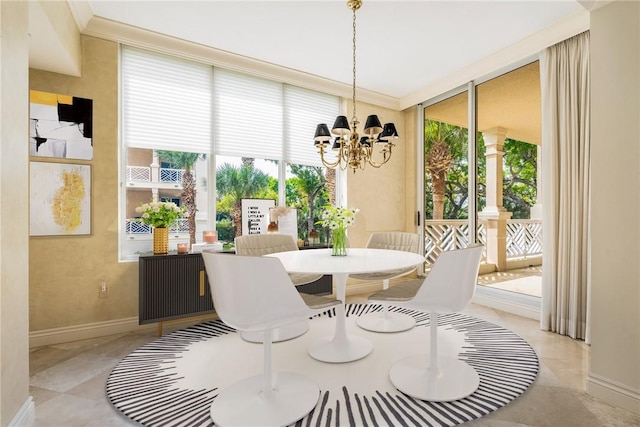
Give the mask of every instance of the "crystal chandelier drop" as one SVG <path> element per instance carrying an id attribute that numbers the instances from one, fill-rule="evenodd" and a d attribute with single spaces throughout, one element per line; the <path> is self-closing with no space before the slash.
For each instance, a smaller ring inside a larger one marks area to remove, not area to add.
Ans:
<path id="1" fill-rule="evenodd" d="M 314 145 L 318 148 L 322 163 L 325 167 L 333 169 L 339 167 L 344 170 L 349 166 L 354 172 L 358 169 L 364 169 L 367 164 L 377 168 L 388 162 L 391 156 L 393 144 L 389 139 L 394 138 L 399 138 L 394 123 L 386 123 L 383 127 L 376 114 L 367 117 L 363 131 L 364 136 L 360 137 L 357 130 L 358 120 L 356 116 L 356 11 L 362 6 L 362 0 L 347 0 L 347 6 L 353 13 L 353 42 L 352 46 L 353 58 L 352 111 L 351 128 L 347 116 L 338 116 L 335 121 L 333 127 L 330 132 L 327 124 L 322 123 L 317 125 L 314 138 Z M 330 149 L 336 152 L 338 158 L 334 161 L 326 161 L 325 156 L 331 143 L 332 135 L 336 137 Z M 373 160 L 372 156 L 377 149 L 381 158 L 379 162 Z"/>

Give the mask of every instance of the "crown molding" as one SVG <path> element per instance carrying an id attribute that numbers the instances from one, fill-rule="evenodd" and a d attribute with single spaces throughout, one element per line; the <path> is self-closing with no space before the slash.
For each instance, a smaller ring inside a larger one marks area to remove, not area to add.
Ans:
<path id="1" fill-rule="evenodd" d="M 82 31 L 84 35 L 95 37 L 171 55 L 260 77 L 281 82 L 346 98 L 351 98 L 352 88 L 350 84 L 342 83 L 277 65 L 257 60 L 233 53 L 147 30 L 98 17 L 92 17 Z M 358 102 L 363 102 L 399 111 L 399 102 L 397 98 L 358 88 Z"/>
<path id="2" fill-rule="evenodd" d="M 88 1 L 82 0 L 77 0 L 71 1 L 67 0 L 67 5 L 73 16 L 77 26 L 80 32 L 82 32 L 94 15 L 93 11 Z"/>

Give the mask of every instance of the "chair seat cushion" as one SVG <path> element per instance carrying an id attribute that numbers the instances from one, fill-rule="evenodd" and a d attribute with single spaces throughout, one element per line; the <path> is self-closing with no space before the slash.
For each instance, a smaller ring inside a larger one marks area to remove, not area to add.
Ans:
<path id="1" fill-rule="evenodd" d="M 410 272 L 416 269 L 414 268 L 409 268 L 407 269 L 402 269 L 380 272 L 367 273 L 357 274 L 352 274 L 348 276 L 353 279 L 362 280 L 383 280 L 393 278 Z"/>
<path id="2" fill-rule="evenodd" d="M 303 300 L 310 308 L 315 309 L 321 309 L 330 307 L 341 303 L 341 301 L 329 296 L 324 296 L 302 293 L 300 294 Z"/>
<path id="3" fill-rule="evenodd" d="M 369 300 L 382 301 L 407 301 L 414 297 L 425 279 L 423 278 L 417 278 L 419 279 L 414 279 L 398 284 L 387 289 L 373 294 L 368 298 Z"/>
<path id="4" fill-rule="evenodd" d="M 313 282 L 323 277 L 323 274 L 316 274 L 296 273 L 289 273 L 289 276 L 293 284 L 297 286 Z"/>

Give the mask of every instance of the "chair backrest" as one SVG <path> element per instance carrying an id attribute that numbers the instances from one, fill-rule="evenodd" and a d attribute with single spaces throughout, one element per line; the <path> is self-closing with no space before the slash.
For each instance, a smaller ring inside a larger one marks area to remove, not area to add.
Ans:
<path id="1" fill-rule="evenodd" d="M 399 232 L 375 232 L 370 235 L 366 248 L 384 249 L 397 250 L 417 253 L 419 245 L 419 235 L 415 233 Z"/>
<path id="2" fill-rule="evenodd" d="M 475 244 L 463 249 L 441 252 L 414 298 L 409 305 L 425 307 L 436 312 L 454 312 L 463 310 L 470 302 L 474 295 L 477 284 L 478 273 L 483 249 L 483 245 Z"/>
<path id="3" fill-rule="evenodd" d="M 298 247 L 292 236 L 287 234 L 269 233 L 265 234 L 260 234 L 239 236 L 235 238 L 236 255 L 247 256 L 259 256 L 279 252 L 298 250 Z"/>
<path id="4" fill-rule="evenodd" d="M 214 307 L 221 320 L 230 326 L 240 330 L 255 331 L 273 328 L 298 320 L 304 319 L 310 315 L 310 310 L 304 302 L 294 286 L 279 259 L 269 257 L 243 256 L 206 252 L 202 253 L 211 290 Z"/>

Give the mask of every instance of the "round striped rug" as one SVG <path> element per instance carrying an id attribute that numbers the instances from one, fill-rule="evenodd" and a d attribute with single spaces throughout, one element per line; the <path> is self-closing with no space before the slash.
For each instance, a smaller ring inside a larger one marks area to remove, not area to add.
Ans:
<path id="1" fill-rule="evenodd" d="M 308 333 L 298 338 L 273 345 L 273 370 L 300 373 L 312 378 L 321 388 L 320 398 L 314 411 L 294 425 L 299 426 L 370 426 L 452 426 L 478 418 L 502 407 L 522 394 L 536 378 L 539 367 L 537 355 L 527 342 L 507 329 L 473 317 L 457 313 L 440 316 L 438 330 L 440 354 L 456 354 L 476 369 L 480 377 L 480 387 L 471 396 L 454 402 L 438 403 L 416 400 L 397 391 L 388 379 L 388 372 L 394 362 L 409 355 L 429 351 L 429 319 L 426 313 L 393 307 L 389 310 L 410 314 L 417 320 L 417 326 L 409 331 L 392 334 L 381 334 L 364 331 L 355 324 L 355 316 L 382 309 L 378 304 L 347 304 L 347 333 L 365 337 L 373 341 L 374 351 L 362 360 L 340 364 L 329 364 L 317 361 L 307 355 L 307 347 L 313 340 L 332 335 L 335 325 L 332 311 L 312 317 Z M 129 418 L 146 426 L 213 426 L 208 410 L 219 390 L 243 378 L 261 373 L 263 356 L 262 345 L 245 342 L 234 330 L 216 319 L 171 333 L 137 349 L 122 360 L 111 372 L 106 385 L 107 395 L 113 406 Z"/>

